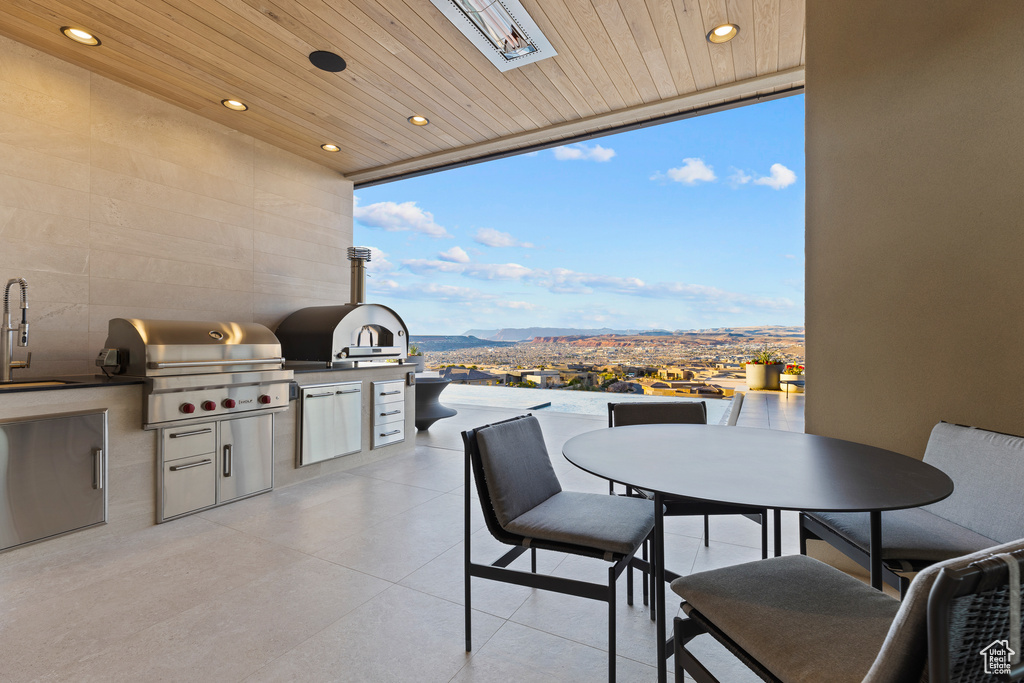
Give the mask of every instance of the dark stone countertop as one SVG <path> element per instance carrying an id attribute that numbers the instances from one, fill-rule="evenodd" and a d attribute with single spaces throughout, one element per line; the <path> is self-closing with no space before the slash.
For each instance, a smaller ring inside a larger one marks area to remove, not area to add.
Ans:
<path id="1" fill-rule="evenodd" d="M 37 391 L 62 390 L 69 389 L 144 384 L 144 379 L 132 377 L 107 377 L 103 375 L 72 375 L 68 376 L 17 378 L 11 383 L 0 383 L 0 397 L 4 394 Z M 48 384 L 51 382 L 60 382 L 53 384 Z"/>

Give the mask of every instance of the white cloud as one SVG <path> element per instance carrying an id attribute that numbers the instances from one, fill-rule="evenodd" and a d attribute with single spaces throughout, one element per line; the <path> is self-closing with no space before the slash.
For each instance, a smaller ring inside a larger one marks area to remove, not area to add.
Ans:
<path id="1" fill-rule="evenodd" d="M 563 268 L 535 269 L 512 263 L 503 264 L 456 263 L 438 260 L 413 259 L 402 261 L 402 266 L 411 272 L 421 275 L 446 273 L 483 281 L 510 280 L 543 288 L 555 294 L 591 294 L 597 291 L 616 294 L 677 302 L 685 301 L 698 308 L 725 313 L 737 313 L 752 310 L 790 311 L 796 306 L 791 299 L 752 296 L 703 285 L 674 282 L 648 283 L 639 278 L 614 276 L 579 272 Z"/>
<path id="2" fill-rule="evenodd" d="M 529 268 L 515 263 L 501 264 L 480 264 L 458 263 L 437 260 L 411 259 L 402 261 L 403 267 L 417 274 L 426 274 L 436 272 L 459 274 L 478 280 L 519 280 L 534 272 Z"/>
<path id="3" fill-rule="evenodd" d="M 381 273 L 393 271 L 395 267 L 387 258 L 388 254 L 378 248 L 370 246 L 369 248 L 371 252 L 371 257 L 366 266 L 367 271 L 373 273 Z"/>
<path id="4" fill-rule="evenodd" d="M 456 263 L 468 263 L 470 259 L 469 255 L 460 246 L 455 246 L 450 249 L 439 254 L 438 258 L 444 261 Z"/>
<path id="5" fill-rule="evenodd" d="M 684 158 L 682 166 L 668 169 L 666 173 L 656 173 L 651 176 L 650 180 L 662 180 L 666 179 L 692 186 L 700 182 L 714 182 L 717 178 L 712 167 L 708 166 L 701 158 Z"/>
<path id="6" fill-rule="evenodd" d="M 410 231 L 423 234 L 435 238 L 448 238 L 452 237 L 443 227 L 434 222 L 433 214 L 418 207 L 414 201 L 399 203 L 386 201 L 376 203 L 363 207 L 355 205 L 353 212 L 354 218 L 366 227 L 383 229 L 390 232 Z"/>
<path id="7" fill-rule="evenodd" d="M 597 145 L 591 147 L 581 144 L 570 146 L 560 146 L 553 149 L 554 156 L 558 161 L 573 160 L 589 160 L 599 162 L 606 162 L 611 160 L 616 154 L 614 150 Z"/>
<path id="8" fill-rule="evenodd" d="M 739 169 L 734 168 L 732 173 L 729 177 L 730 186 L 737 187 L 740 185 L 747 184 L 753 180 L 753 176 Z"/>
<path id="9" fill-rule="evenodd" d="M 534 244 L 527 242 L 521 242 L 508 233 L 502 232 L 492 228 L 481 228 L 477 230 L 473 240 L 486 246 L 502 248 L 505 247 L 512 247 L 533 248 Z"/>
<path id="10" fill-rule="evenodd" d="M 774 163 L 770 168 L 770 175 L 766 177 L 759 177 L 753 181 L 755 184 L 768 186 L 776 190 L 780 190 L 796 182 L 796 174 L 791 170 L 779 163 Z"/>
<path id="11" fill-rule="evenodd" d="M 537 305 L 527 302 L 519 301 L 500 301 L 496 303 L 499 307 L 518 310 L 535 310 L 539 308 Z"/>

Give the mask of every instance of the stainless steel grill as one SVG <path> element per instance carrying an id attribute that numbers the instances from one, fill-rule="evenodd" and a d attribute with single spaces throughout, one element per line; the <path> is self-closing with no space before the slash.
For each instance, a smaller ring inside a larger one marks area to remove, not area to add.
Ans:
<path id="1" fill-rule="evenodd" d="M 343 305 L 311 307 L 298 310 L 283 320 L 275 330 L 284 355 L 290 361 L 310 361 L 325 362 L 328 368 L 338 361 L 355 362 L 382 358 L 405 360 L 408 356 L 408 331 L 400 316 L 393 310 L 383 305 L 362 303 L 365 293 L 365 263 L 370 260 L 370 250 L 364 247 L 350 247 L 348 254 L 351 265 L 350 303 Z"/>
<path id="2" fill-rule="evenodd" d="M 106 346 L 96 363 L 102 367 L 113 369 L 114 373 L 146 379 L 142 427 L 147 429 L 219 419 L 233 415 L 283 410 L 288 407 L 290 382 L 294 373 L 284 369 L 280 343 L 267 327 L 254 323 L 153 320 L 115 318 L 109 321 Z"/>

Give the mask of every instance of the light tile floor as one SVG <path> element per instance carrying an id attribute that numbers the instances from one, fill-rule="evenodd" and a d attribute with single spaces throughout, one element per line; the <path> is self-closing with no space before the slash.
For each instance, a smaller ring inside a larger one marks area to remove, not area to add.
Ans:
<path id="1" fill-rule="evenodd" d="M 463 507 L 463 459 L 460 431 L 510 416 L 507 410 L 457 405 L 461 413 L 417 435 L 415 452 L 305 483 L 124 536 L 99 538 L 86 544 L 40 546 L 31 554 L 8 553 L 0 565 L 0 681 L 91 681 L 593 681 L 606 677 L 606 607 L 601 603 L 485 581 L 474 581 L 474 651 L 464 652 L 462 563 Z M 666 519 L 668 565 L 680 574 L 759 558 L 759 526 L 741 518 L 713 518 L 709 548 L 702 545 L 700 519 Z M 625 582 L 620 579 L 617 627 L 619 681 L 655 681 L 655 629 L 637 594 L 634 607 L 625 604 Z M 566 489 L 606 492 L 608 484 L 574 468 L 560 456 L 561 444 L 573 435 L 605 426 L 603 417 L 538 412 L 555 468 Z M 802 430 L 803 396 L 750 393 L 739 424 Z M 605 562 L 541 552 L 539 571 L 604 581 Z M 724 681 L 757 680 L 712 641 L 700 645 Z M 473 554 L 479 561 L 492 560 L 505 549 L 488 535 L 478 508 L 473 506 Z M 785 551 L 796 551 L 795 518 L 784 518 Z M 679 602 L 668 590 L 670 606 Z"/>

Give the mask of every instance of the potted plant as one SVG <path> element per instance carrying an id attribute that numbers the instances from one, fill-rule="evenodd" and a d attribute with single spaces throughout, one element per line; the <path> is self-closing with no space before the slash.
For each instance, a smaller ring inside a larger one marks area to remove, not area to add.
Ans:
<path id="1" fill-rule="evenodd" d="M 789 383 L 792 385 L 786 391 L 793 391 L 799 393 L 804 390 L 802 385 L 805 381 L 805 366 L 800 364 L 787 364 L 780 377 L 780 383 Z M 799 385 L 791 383 L 802 383 Z"/>
<path id="2" fill-rule="evenodd" d="M 784 365 L 779 357 L 777 348 L 765 344 L 746 365 L 747 387 L 752 390 L 780 390 L 780 376 Z"/>
<path id="3" fill-rule="evenodd" d="M 425 372 L 425 358 L 422 354 L 417 345 L 414 344 L 409 346 L 409 360 L 415 367 L 415 372 L 420 373 Z"/>

